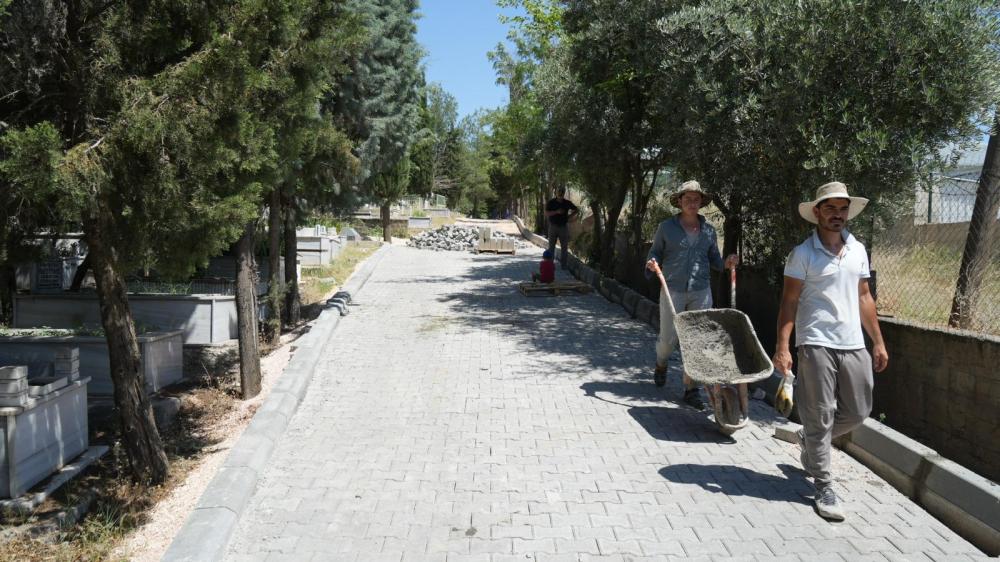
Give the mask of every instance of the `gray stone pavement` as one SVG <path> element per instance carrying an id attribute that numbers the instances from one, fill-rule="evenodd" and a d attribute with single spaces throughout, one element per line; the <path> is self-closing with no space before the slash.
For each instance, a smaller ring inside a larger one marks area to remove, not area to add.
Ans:
<path id="1" fill-rule="evenodd" d="M 392 247 L 359 293 L 318 363 L 308 392 L 292 420 L 231 540 L 227 560 L 467 561 L 586 560 L 969 560 L 983 554 L 851 458 L 835 451 L 836 486 L 851 512 L 844 523 L 828 523 L 815 514 L 809 499 L 812 490 L 799 468 L 797 447 L 771 438 L 774 412 L 763 403 L 753 403 L 755 425 L 729 438 L 717 433 L 708 416 L 679 405 L 679 372 L 672 370 L 668 386 L 660 390 L 651 383 L 655 333 L 598 295 L 525 298 L 515 288 L 535 268 L 540 252 L 532 248 L 515 256 L 477 255 Z"/>

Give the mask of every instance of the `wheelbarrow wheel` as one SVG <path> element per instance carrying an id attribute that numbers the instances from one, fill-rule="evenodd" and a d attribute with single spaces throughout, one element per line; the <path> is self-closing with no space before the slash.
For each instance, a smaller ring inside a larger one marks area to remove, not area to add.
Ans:
<path id="1" fill-rule="evenodd" d="M 714 415 L 716 424 L 720 432 L 726 435 L 731 435 L 746 425 L 747 419 L 744 414 L 738 389 L 730 385 L 715 385 L 710 392 Z"/>

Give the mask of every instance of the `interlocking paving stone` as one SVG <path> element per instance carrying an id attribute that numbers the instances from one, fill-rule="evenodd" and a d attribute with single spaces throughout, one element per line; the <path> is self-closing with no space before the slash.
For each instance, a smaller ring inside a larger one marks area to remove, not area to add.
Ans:
<path id="1" fill-rule="evenodd" d="M 598 295 L 525 298 L 515 288 L 538 264 L 540 249 L 522 250 L 515 256 L 423 251 L 393 246 L 352 301 L 352 314 L 343 318 L 322 352 L 304 399 L 280 438 L 228 548 L 228 560 L 484 561 L 795 560 L 968 560 L 984 558 L 977 550 L 857 462 L 836 450 L 833 455 L 836 488 L 850 509 L 845 523 L 828 523 L 815 514 L 795 446 L 771 438 L 777 415 L 764 403 L 752 402 L 753 425 L 730 438 L 719 434 L 707 416 L 679 405 L 680 370 L 673 360 L 666 388 L 657 388 L 650 382 L 656 333 Z"/>

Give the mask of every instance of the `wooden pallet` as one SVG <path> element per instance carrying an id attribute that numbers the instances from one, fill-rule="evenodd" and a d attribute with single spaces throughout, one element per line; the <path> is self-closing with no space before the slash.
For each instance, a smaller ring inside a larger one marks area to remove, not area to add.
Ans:
<path id="1" fill-rule="evenodd" d="M 497 248 L 493 249 L 477 249 L 477 254 L 480 253 L 508 254 L 514 255 L 516 251 L 514 248 L 506 249 L 502 249 Z"/>
<path id="2" fill-rule="evenodd" d="M 576 281 L 571 281 L 567 282 L 539 283 L 535 282 L 521 283 L 519 287 L 520 292 L 526 296 L 558 296 L 561 294 L 586 294 L 591 292 L 593 288 L 585 283 Z"/>

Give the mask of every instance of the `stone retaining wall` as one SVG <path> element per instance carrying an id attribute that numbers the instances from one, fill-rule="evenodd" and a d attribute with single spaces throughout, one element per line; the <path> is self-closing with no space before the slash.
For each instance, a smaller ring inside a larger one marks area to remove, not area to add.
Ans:
<path id="1" fill-rule="evenodd" d="M 995 481 L 1000 481 L 1000 355 L 1000 338 L 964 331 L 929 328 L 889 318 L 880 318 L 880 324 L 890 357 L 889 368 L 876 376 L 874 417 L 884 414 L 884 422 L 902 432 L 925 443 L 943 455 Z"/>

